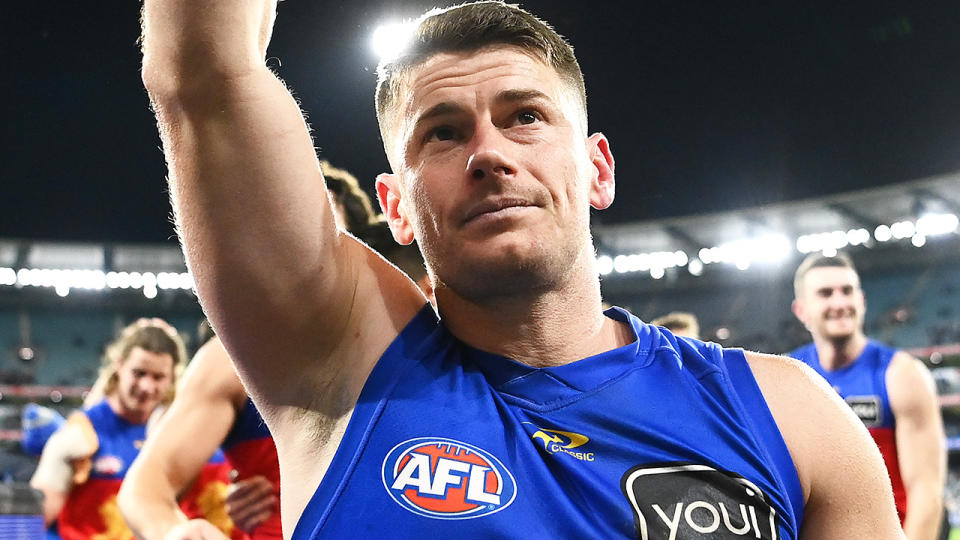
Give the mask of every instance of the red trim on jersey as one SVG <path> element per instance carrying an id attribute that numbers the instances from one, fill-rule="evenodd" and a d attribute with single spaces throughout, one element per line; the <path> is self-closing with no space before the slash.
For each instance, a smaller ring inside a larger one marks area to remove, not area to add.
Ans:
<path id="1" fill-rule="evenodd" d="M 63 540 L 88 540 L 95 535 L 104 535 L 110 539 L 133 540 L 134 536 L 121 516 L 116 497 L 123 480 L 92 477 L 84 483 L 76 486 L 71 490 L 58 518 L 59 534 Z"/>
<path id="2" fill-rule="evenodd" d="M 235 444 L 224 450 L 227 460 L 237 470 L 239 479 L 243 479 L 258 475 L 266 477 L 274 486 L 274 492 L 279 502 L 280 486 L 279 467 L 276 448 L 273 440 L 270 436 L 242 441 Z M 281 519 L 278 506 L 269 518 L 254 529 L 250 536 L 251 540 L 276 540 L 282 538 Z"/>
<path id="3" fill-rule="evenodd" d="M 907 502 L 906 494 L 900 470 L 895 437 L 895 431 L 891 428 L 871 428 L 869 431 L 877 445 L 882 455 L 892 484 L 894 499 L 899 518 L 902 526 L 906 514 Z"/>

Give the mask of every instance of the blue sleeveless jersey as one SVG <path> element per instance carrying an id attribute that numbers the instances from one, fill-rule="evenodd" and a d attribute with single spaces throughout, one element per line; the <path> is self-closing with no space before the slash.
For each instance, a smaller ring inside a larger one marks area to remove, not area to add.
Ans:
<path id="1" fill-rule="evenodd" d="M 114 412 L 106 400 L 104 400 L 84 411 L 97 435 L 99 443 L 98 449 L 92 457 L 91 478 L 122 479 L 138 454 L 146 437 L 146 424 L 133 424 L 123 419 Z"/>
<path id="2" fill-rule="evenodd" d="M 660 328 L 645 324 L 619 308 L 608 309 L 607 316 L 629 324 L 636 336 L 632 344 L 562 366 L 537 369 L 472 348 L 452 337 L 427 305 L 391 344 L 368 377 L 336 455 L 294 530 L 294 540 L 321 538 L 629 538 L 652 539 L 732 538 L 797 539 L 802 513 L 802 492 L 791 458 L 742 352 L 675 336 Z"/>
<path id="3" fill-rule="evenodd" d="M 790 352 L 789 356 L 804 362 L 818 372 L 839 394 L 866 426 L 881 452 L 890 478 L 897 510 L 902 524 L 906 513 L 907 503 L 905 487 L 901 476 L 896 445 L 896 422 L 889 399 L 886 381 L 886 373 L 897 350 L 869 339 L 864 349 L 854 361 L 845 367 L 832 371 L 824 369 L 820 362 L 816 346 L 812 343 Z"/>
<path id="4" fill-rule="evenodd" d="M 830 371 L 822 367 L 815 345 L 811 343 L 792 351 L 787 355 L 807 364 L 820 374 L 841 396 L 851 407 L 867 428 L 895 428 L 895 423 L 887 392 L 886 373 L 896 350 L 873 340 L 868 340 L 867 345 L 855 361 L 840 369 Z"/>
<path id="5" fill-rule="evenodd" d="M 251 399 L 248 397 L 242 409 L 239 411 L 231 429 L 221 446 L 225 451 L 234 446 L 252 439 L 258 439 L 268 437 L 272 437 L 262 417 Z"/>
<path id="6" fill-rule="evenodd" d="M 72 488 L 58 517 L 59 534 L 65 540 L 86 540 L 92 538 L 133 538 L 119 510 L 117 497 L 122 481 L 144 442 L 147 424 L 131 424 L 116 414 L 105 399 L 97 404 L 83 411 L 96 433 L 99 447 L 91 457 L 90 477 L 83 483 Z"/>

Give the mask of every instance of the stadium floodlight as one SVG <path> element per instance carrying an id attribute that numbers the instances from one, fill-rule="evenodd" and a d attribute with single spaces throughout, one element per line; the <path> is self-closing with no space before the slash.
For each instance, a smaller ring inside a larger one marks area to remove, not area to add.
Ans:
<path id="1" fill-rule="evenodd" d="M 402 55 L 410 45 L 416 27 L 414 21 L 405 21 L 384 24 L 379 26 L 374 30 L 371 41 L 372 49 L 379 59 L 380 62 L 388 62 Z"/>
<path id="2" fill-rule="evenodd" d="M 17 280 L 17 273 L 11 268 L 6 267 L 2 267 L 0 270 L 0 285 L 8 286 L 12 286 L 16 284 Z"/>
<path id="3" fill-rule="evenodd" d="M 750 248 L 750 259 L 761 262 L 774 263 L 786 260 L 791 255 L 791 242 L 787 237 L 781 234 L 767 234 L 754 239 L 749 242 Z"/>
<path id="4" fill-rule="evenodd" d="M 690 260 L 687 266 L 687 268 L 691 275 L 696 276 L 702 275 L 704 268 L 704 263 L 699 259 L 695 258 Z"/>
<path id="5" fill-rule="evenodd" d="M 164 272 L 157 274 L 153 272 L 105 272 L 101 270 L 81 269 L 21 268 L 17 270 L 0 266 L 0 286 L 52 288 L 60 297 L 66 297 L 74 290 L 135 289 L 140 289 L 147 298 L 152 299 L 156 297 L 159 289 L 174 289 L 191 290 L 195 287 L 192 275 L 188 273 Z"/>
<path id="6" fill-rule="evenodd" d="M 703 264 L 711 264 L 713 261 L 713 257 L 712 248 L 701 248 L 698 253 L 699 261 Z"/>
<path id="7" fill-rule="evenodd" d="M 860 228 L 858 229 L 852 229 L 846 232 L 847 239 L 848 245 L 856 246 L 865 244 L 869 241 L 870 235 L 866 229 Z"/>
<path id="8" fill-rule="evenodd" d="M 687 254 L 682 250 L 674 251 L 674 265 L 678 267 L 686 266 L 689 262 L 689 258 Z"/>
<path id="9" fill-rule="evenodd" d="M 885 225 L 880 225 L 875 228 L 874 234 L 874 238 L 879 242 L 886 242 L 892 239 L 892 234 L 889 226 Z"/>
<path id="10" fill-rule="evenodd" d="M 926 236 L 922 234 L 918 233 L 911 238 L 911 244 L 917 248 L 922 247 L 926 244 Z"/>
<path id="11" fill-rule="evenodd" d="M 905 220 L 893 224 L 890 228 L 891 234 L 893 238 L 899 240 L 912 237 L 916 232 L 916 225 L 911 221 Z"/>
<path id="12" fill-rule="evenodd" d="M 613 272 L 613 259 L 606 255 L 602 255 L 597 258 L 598 271 L 600 275 L 608 275 Z"/>
<path id="13" fill-rule="evenodd" d="M 916 233 L 926 236 L 933 236 L 952 233 L 958 229 L 958 217 L 954 214 L 925 214 L 918 219 L 916 225 Z"/>
<path id="14" fill-rule="evenodd" d="M 617 255 L 613 260 L 613 266 L 614 270 L 618 273 L 625 273 L 629 271 L 627 266 L 628 262 L 627 256 L 623 255 Z"/>
<path id="15" fill-rule="evenodd" d="M 665 273 L 664 269 L 660 267 L 654 267 L 650 269 L 650 274 L 652 278 L 658 280 L 664 277 Z"/>

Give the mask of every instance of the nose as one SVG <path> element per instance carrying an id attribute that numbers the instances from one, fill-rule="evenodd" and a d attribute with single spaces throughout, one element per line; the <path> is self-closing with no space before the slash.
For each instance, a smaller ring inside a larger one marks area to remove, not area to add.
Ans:
<path id="1" fill-rule="evenodd" d="M 141 393 L 148 394 L 152 394 L 156 391 L 157 384 L 148 377 L 142 377 L 138 382 L 138 388 Z"/>
<path id="2" fill-rule="evenodd" d="M 498 128 L 490 123 L 485 123 L 474 132 L 470 156 L 467 161 L 467 173 L 469 177 L 478 180 L 493 178 L 508 178 L 516 174 L 518 168 L 515 162 L 509 157 L 511 142 L 505 138 Z"/>
<path id="3" fill-rule="evenodd" d="M 841 309 L 845 308 L 850 305 L 850 298 L 846 295 L 840 292 L 834 292 L 829 299 L 828 306 L 834 309 Z"/>

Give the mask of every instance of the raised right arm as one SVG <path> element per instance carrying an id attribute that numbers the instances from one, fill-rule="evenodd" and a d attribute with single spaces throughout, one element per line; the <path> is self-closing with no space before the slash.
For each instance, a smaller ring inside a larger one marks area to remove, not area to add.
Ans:
<path id="1" fill-rule="evenodd" d="M 169 170 L 169 178 L 179 234 L 204 308 L 234 361 L 247 388 L 268 420 L 281 407 L 331 409 L 316 400 L 341 399 L 350 407 L 360 388 L 317 395 L 318 387 L 362 384 L 366 377 L 336 364 L 347 362 L 366 372 L 423 301 L 413 285 L 363 246 L 337 230 L 308 129 L 296 103 L 281 81 L 266 67 L 265 56 L 275 12 L 275 0 L 245 0 L 202 2 L 191 0 L 145 0 L 143 24 L 143 79 L 155 111 Z M 322 118 L 315 118 L 316 129 L 326 129 Z"/>

